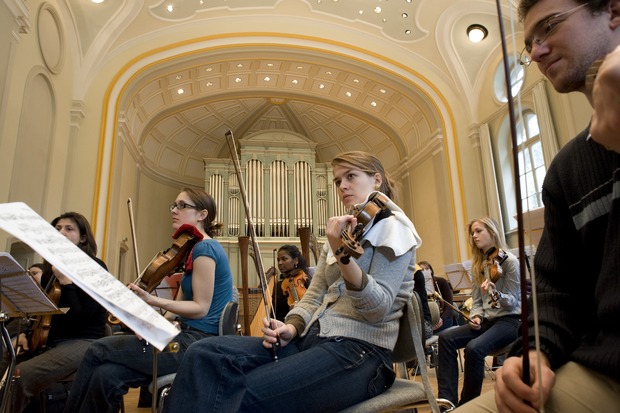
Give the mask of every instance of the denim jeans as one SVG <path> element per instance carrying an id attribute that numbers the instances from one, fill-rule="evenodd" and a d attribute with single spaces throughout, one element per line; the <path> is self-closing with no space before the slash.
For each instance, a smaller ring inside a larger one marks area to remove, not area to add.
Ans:
<path id="1" fill-rule="evenodd" d="M 75 339 L 59 341 L 52 348 L 44 352 L 18 364 L 17 368 L 20 372 L 21 378 L 15 381 L 12 388 L 12 399 L 8 402 L 12 404 L 12 409 L 8 409 L 13 413 L 18 413 L 23 411 L 32 397 L 37 395 L 54 383 L 67 378 L 73 374 L 78 369 L 81 360 L 88 347 L 95 340 L 89 339 Z"/>
<path id="2" fill-rule="evenodd" d="M 340 337 L 322 338 L 317 336 L 318 328 L 314 326 L 308 335 L 281 348 L 277 353 L 278 361 L 274 361 L 273 351 L 262 347 L 262 337 L 223 336 L 204 339 L 192 345 L 186 353 L 164 407 L 166 413 L 181 413 L 207 411 L 211 413 L 264 412 L 326 413 L 335 412 L 384 392 L 393 383 L 395 375 L 391 368 L 391 360 L 389 351 L 364 342 Z"/>
<path id="3" fill-rule="evenodd" d="M 508 315 L 491 321 L 484 319 L 479 330 L 474 330 L 467 324 L 442 331 L 439 335 L 439 348 L 437 373 L 439 397 L 447 399 L 458 405 L 458 361 L 457 349 L 464 348 L 464 368 L 463 387 L 460 405 L 480 395 L 484 376 L 484 367 L 485 357 L 507 346 L 517 339 L 519 322 L 519 316 Z"/>
<path id="4" fill-rule="evenodd" d="M 92 343 L 86 352 L 74 379 L 64 413 L 96 413 L 100 412 L 115 413 L 119 411 L 122 399 L 130 387 L 137 387 L 148 384 L 152 381 L 153 373 L 153 347 L 133 335 L 107 336 Z M 157 357 L 158 376 L 176 372 L 185 351 L 192 343 L 209 335 L 200 331 L 194 329 L 182 331 L 175 339 L 179 344 L 179 351 L 175 353 L 171 352 L 158 352 Z"/>

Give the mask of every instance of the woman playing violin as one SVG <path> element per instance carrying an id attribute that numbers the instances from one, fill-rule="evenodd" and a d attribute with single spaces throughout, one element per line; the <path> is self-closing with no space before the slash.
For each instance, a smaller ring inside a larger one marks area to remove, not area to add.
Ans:
<path id="1" fill-rule="evenodd" d="M 46 290 L 51 291 L 53 285 L 56 295 L 56 303 L 59 308 L 70 308 L 66 313 L 50 316 L 40 316 L 33 322 L 35 330 L 30 334 L 36 334 L 39 339 L 35 348 L 24 332 L 17 337 L 17 343 L 23 350 L 22 361 L 15 367 L 20 373 L 20 378 L 13 383 L 13 402 L 12 413 L 22 412 L 26 407 L 31 397 L 38 395 L 52 384 L 68 377 L 76 371 L 88 346 L 95 340 L 104 336 L 107 314 L 106 310 L 48 262 L 44 262 L 41 284 Z M 84 216 L 76 212 L 66 212 L 52 221 L 51 225 L 103 267 L 107 269 L 104 263 L 96 257 L 97 247 L 90 225 Z"/>
<path id="2" fill-rule="evenodd" d="M 278 249 L 277 260 L 278 268 L 281 274 L 279 281 L 274 289 L 273 298 L 276 316 L 278 320 L 284 320 L 286 315 L 299 301 L 305 294 L 310 282 L 308 275 L 308 269 L 302 255 L 301 251 L 294 245 L 283 245 Z"/>
<path id="3" fill-rule="evenodd" d="M 472 307 L 470 311 L 471 322 L 439 333 L 438 378 L 439 397 L 447 399 L 458 405 L 458 373 L 457 350 L 464 347 L 464 377 L 460 405 L 480 395 L 484 374 L 484 358 L 510 345 L 517 337 L 521 310 L 519 268 L 517 257 L 505 251 L 505 246 L 496 221 L 486 217 L 471 221 L 468 225 L 467 231 L 472 254 L 472 262 L 471 271 L 473 275 L 472 292 Z"/>
<path id="4" fill-rule="evenodd" d="M 390 199 L 389 207 L 374 217 L 359 240 L 363 253 L 356 258 L 342 251 L 342 233 L 356 224 L 357 218 L 353 214 L 329 218 L 326 231 L 327 239 L 309 287 L 304 296 L 287 315 L 284 322 L 278 320 L 264 321 L 263 337 L 210 337 L 191 346 L 183 360 L 164 408 L 165 412 L 207 411 L 212 412 L 252 412 L 263 411 L 336 412 L 381 393 L 391 386 L 395 377 L 390 354 L 397 338 L 399 322 L 405 303 L 412 295 L 415 252 L 421 242 L 412 223 Z M 349 208 L 364 202 L 377 190 L 389 197 L 394 198 L 392 183 L 378 158 L 368 153 L 355 151 L 341 154 L 332 161 L 334 182 L 341 200 Z M 280 345 L 277 351 L 278 361 L 274 362 L 273 346 L 279 339 Z"/>
<path id="5" fill-rule="evenodd" d="M 204 239 L 195 245 L 187 258 L 179 292 L 174 300 L 151 295 L 133 283 L 129 287 L 148 304 L 166 310 L 166 318 L 177 321 L 181 331 L 175 339 L 180 347 L 178 352 L 165 351 L 158 354 L 158 375 L 175 373 L 186 349 L 190 344 L 203 338 L 218 334 L 220 314 L 233 295 L 232 276 L 226 254 L 220 243 L 212 238 L 219 224 L 214 223 L 216 208 L 214 200 L 203 191 L 198 189 L 184 188 L 170 207 L 173 229 L 177 230 L 184 224 L 194 226 Z M 153 377 L 153 348 L 147 343 L 135 335 L 115 335 L 98 340 L 90 346 L 76 375 L 65 409 L 65 413 L 78 412 L 90 413 L 103 412 L 118 413 L 124 393 L 131 387 L 137 387 L 150 383 Z"/>

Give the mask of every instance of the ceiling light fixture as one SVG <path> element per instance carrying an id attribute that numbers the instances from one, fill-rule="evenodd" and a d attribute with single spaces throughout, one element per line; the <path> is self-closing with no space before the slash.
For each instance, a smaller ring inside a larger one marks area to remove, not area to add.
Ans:
<path id="1" fill-rule="evenodd" d="M 488 30 L 483 26 L 479 24 L 471 24 L 467 29 L 467 35 L 470 41 L 474 43 L 477 43 L 481 41 L 486 38 L 488 34 Z"/>

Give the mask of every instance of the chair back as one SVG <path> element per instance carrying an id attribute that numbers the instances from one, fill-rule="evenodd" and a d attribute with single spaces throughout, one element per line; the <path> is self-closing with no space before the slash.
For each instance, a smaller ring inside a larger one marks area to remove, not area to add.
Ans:
<path id="1" fill-rule="evenodd" d="M 433 326 L 437 325 L 441 317 L 440 308 L 438 302 L 433 300 L 429 300 L 428 303 L 431 314 L 431 321 Z"/>
<path id="2" fill-rule="evenodd" d="M 399 327 L 399 331 L 396 344 L 392 352 L 392 359 L 394 363 L 402 363 L 417 359 L 417 355 L 415 349 L 415 340 L 419 340 L 421 346 L 423 341 L 422 332 L 424 331 L 423 324 L 424 320 L 422 315 L 421 304 L 418 294 L 414 291 L 412 297 L 407 302 L 403 310 L 403 314 L 400 319 Z"/>
<path id="3" fill-rule="evenodd" d="M 224 309 L 221 314 L 219 322 L 219 335 L 232 335 L 237 333 L 238 309 L 238 302 L 231 301 L 227 303 Z"/>

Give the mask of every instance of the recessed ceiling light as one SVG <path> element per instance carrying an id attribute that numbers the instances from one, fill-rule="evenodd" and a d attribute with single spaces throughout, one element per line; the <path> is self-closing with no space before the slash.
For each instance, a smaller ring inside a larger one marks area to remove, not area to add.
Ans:
<path id="1" fill-rule="evenodd" d="M 240 78 L 236 78 L 235 81 L 237 83 L 239 83 L 243 80 Z"/>
<path id="2" fill-rule="evenodd" d="M 471 42 L 476 43 L 480 42 L 486 38 L 488 34 L 488 30 L 483 26 L 479 24 L 473 24 L 468 27 L 466 31 L 468 37 Z"/>
<path id="3" fill-rule="evenodd" d="M 172 4 L 168 4 L 166 8 L 168 12 L 173 12 L 174 10 L 174 6 Z"/>
<path id="4" fill-rule="evenodd" d="M 177 94 L 182 95 L 184 93 L 184 89 L 180 88 L 177 90 Z"/>
<path id="5" fill-rule="evenodd" d="M 91 0 L 92 4 L 93 3 L 99 4 L 104 2 L 106 0 Z"/>
<path id="6" fill-rule="evenodd" d="M 270 82 L 269 81 L 271 80 L 270 77 L 266 76 L 264 79 L 264 81 Z"/>
<path id="7" fill-rule="evenodd" d="M 352 95 L 352 93 L 351 92 L 347 92 L 344 94 L 348 97 L 351 97 Z"/>

